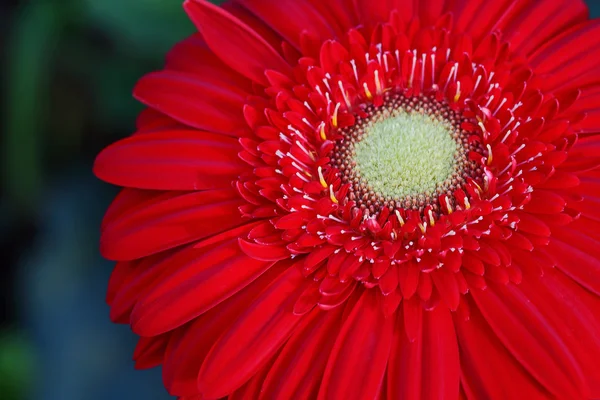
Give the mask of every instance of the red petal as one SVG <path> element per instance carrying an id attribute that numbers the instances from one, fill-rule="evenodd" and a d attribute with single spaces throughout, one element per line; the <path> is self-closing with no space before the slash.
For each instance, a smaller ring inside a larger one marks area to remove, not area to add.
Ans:
<path id="1" fill-rule="evenodd" d="M 163 369 L 163 380 L 171 395 L 191 395 L 198 393 L 197 384 L 198 373 L 203 362 L 210 349 L 223 333 L 230 327 L 265 288 L 273 282 L 290 264 L 280 263 L 275 265 L 244 289 L 188 324 L 181 327 L 174 331 L 166 353 Z"/>
<path id="2" fill-rule="evenodd" d="M 335 35 L 332 29 L 320 13 L 307 1 L 286 0 L 270 1 L 262 1 L 238 0 L 242 5 L 262 20 L 266 22 L 271 28 L 277 32 L 288 42 L 300 50 L 300 33 L 306 31 L 316 35 L 323 40 L 334 37 Z M 293 15 L 293 19 L 288 17 Z M 345 14 L 346 10 L 341 14 Z"/>
<path id="3" fill-rule="evenodd" d="M 286 247 L 279 246 L 273 245 L 266 245 L 250 242 L 239 238 L 239 245 L 243 252 L 250 257 L 254 259 L 268 261 L 277 261 L 285 259 L 290 257 L 290 253 Z"/>
<path id="4" fill-rule="evenodd" d="M 519 221 L 517 228 L 518 230 L 536 235 L 543 236 L 550 236 L 551 232 L 549 228 L 543 221 L 529 213 L 523 212 L 516 212 L 517 217 L 518 215 Z"/>
<path id="5" fill-rule="evenodd" d="M 231 69 L 219 59 L 217 55 L 210 49 L 202 37 L 201 33 L 196 33 L 188 38 L 176 44 L 167 55 L 165 69 L 187 73 L 191 73 L 199 77 L 208 77 L 217 82 L 224 82 L 232 86 L 242 89 L 247 93 L 252 93 L 253 90 L 251 81 L 237 72 Z"/>
<path id="6" fill-rule="evenodd" d="M 181 130 L 171 130 L 135 135 L 120 141 L 104 149 L 96 159 L 94 166 L 94 172 L 100 179 L 116 185 L 145 189 L 170 190 L 199 190 L 231 187 L 231 183 L 248 167 L 237 155 L 241 148 L 235 139 L 212 133 Z"/>
<path id="7" fill-rule="evenodd" d="M 362 23 L 370 27 L 372 27 L 377 24 L 389 21 L 392 8 L 395 8 L 396 4 L 392 5 L 389 1 L 385 0 L 381 1 L 359 0 L 354 0 L 354 2 L 356 13 L 360 18 Z M 401 15 L 405 21 L 410 20 L 413 16 L 413 1 L 401 1 Z"/>
<path id="8" fill-rule="evenodd" d="M 116 263 L 115 267 L 110 277 L 107 290 L 106 299 L 107 304 L 112 305 L 114 299 L 117 294 L 126 283 L 127 283 L 136 275 L 138 262 L 132 261 L 125 262 L 120 262 Z"/>
<path id="9" fill-rule="evenodd" d="M 600 370 L 597 366 L 600 355 L 600 298 L 587 292 L 562 273 L 554 269 L 546 271 L 543 277 L 528 276 L 522 283 L 520 287 L 526 295 L 544 315 L 561 338 L 568 346 L 587 378 L 587 382 L 591 389 L 590 398 L 600 398 Z"/>
<path id="10" fill-rule="evenodd" d="M 495 285 L 486 290 L 472 290 L 471 294 L 485 319 L 501 341 L 512 354 L 528 371 L 534 377 L 552 393 L 561 398 L 582 398 L 581 388 L 583 379 L 582 372 L 564 342 L 539 311 L 523 294 L 519 289 L 512 285 Z"/>
<path id="11" fill-rule="evenodd" d="M 316 397 L 317 392 L 321 378 L 341 324 L 340 318 L 344 307 L 339 307 L 330 311 L 313 310 L 298 327 L 290 339 L 283 348 L 273 367 L 264 381 L 261 399 L 300 399 Z"/>
<path id="12" fill-rule="evenodd" d="M 423 375 L 436 377 L 430 381 L 422 381 L 422 400 L 447 399 L 457 399 L 459 390 L 459 376 L 460 366 L 457 339 L 450 311 L 442 307 L 437 307 L 432 311 L 423 313 L 423 353 L 422 357 Z"/>
<path id="13" fill-rule="evenodd" d="M 245 384 L 227 397 L 227 400 L 235 400 L 258 399 L 262 392 L 262 388 L 265 377 L 272 367 L 273 363 L 278 357 L 277 353 Z"/>
<path id="14" fill-rule="evenodd" d="M 454 322 L 460 346 L 462 385 L 469 399 L 487 399 L 494 400 L 517 399 L 548 399 L 551 395 L 544 390 L 514 358 L 498 339 L 482 317 L 477 307 L 472 305 L 469 319 L 465 320 L 455 315 Z"/>
<path id="15" fill-rule="evenodd" d="M 263 38 L 241 21 L 221 8 L 203 0 L 186 0 L 184 6 L 189 16 L 202 34 L 211 49 L 230 67 L 258 83 L 268 86 L 268 82 L 264 74 L 265 70 L 271 69 L 290 74 L 291 70 L 289 65 Z"/>
<path id="16" fill-rule="evenodd" d="M 538 79 L 543 91 L 556 89 L 566 83 L 573 87 L 569 80 L 591 70 L 597 70 L 599 66 L 597 57 L 593 56 L 598 49 L 598 43 L 595 39 L 600 32 L 600 23 L 596 20 L 590 20 L 548 42 L 532 55 L 529 62 L 535 72 L 546 79 Z"/>
<path id="17" fill-rule="evenodd" d="M 600 265 L 597 254 L 599 249 L 600 243 L 584 235 L 577 231 L 569 229 L 564 232 L 558 232 L 552 237 L 549 245 L 545 250 L 557 260 L 557 267 L 582 286 L 599 296 L 600 294 Z"/>
<path id="18" fill-rule="evenodd" d="M 394 319 L 385 317 L 373 291 L 366 289 L 344 323 L 331 354 L 324 375 L 319 392 L 319 399 L 338 399 L 358 398 L 365 399 L 374 398 L 378 393 L 387 365 L 393 333 Z"/>
<path id="19" fill-rule="evenodd" d="M 240 250 L 235 238 L 207 251 L 195 249 L 191 247 L 179 251 L 173 258 L 168 260 L 171 267 L 154 285 L 151 291 L 138 301 L 131 316 L 132 329 L 137 333 L 145 336 L 158 334 L 172 329 L 200 315 L 245 287 L 268 269 L 274 263 L 250 259 Z"/>
<path id="20" fill-rule="evenodd" d="M 144 104 L 158 110 L 180 122 L 198 129 L 218 132 L 226 135 L 238 137 L 244 135 L 247 128 L 243 115 L 243 105 L 248 94 L 234 86 L 221 82 L 209 76 L 200 77 L 195 75 L 174 71 L 161 71 L 146 75 L 139 81 L 134 90 L 134 97 Z"/>
<path id="21" fill-rule="evenodd" d="M 556 36 L 571 27 L 585 21 L 588 17 L 587 7 L 584 1 L 578 0 L 555 0 L 540 2 L 536 1 L 524 3 L 523 9 L 515 10 L 513 18 L 505 20 L 505 29 L 503 29 L 503 38 L 511 44 L 511 48 L 518 53 L 528 54 L 549 42 Z"/>
<path id="22" fill-rule="evenodd" d="M 105 226 L 102 233 L 100 245 L 103 256 L 113 260 L 130 260 L 142 257 L 198 240 L 227 230 L 241 224 L 241 217 L 237 209 L 242 203 L 234 189 L 220 189 L 184 194 L 173 192 L 157 197 L 160 201 L 149 204 L 142 203 L 133 207 Z"/>
<path id="23" fill-rule="evenodd" d="M 292 306 L 298 291 L 306 282 L 298 266 L 292 266 L 285 272 L 256 299 L 253 303 L 249 305 L 247 310 L 229 329 L 212 348 L 202 365 L 198 378 L 198 387 L 201 394 L 208 398 L 218 398 L 226 395 L 246 382 L 285 342 L 301 318 L 292 313 Z"/>
<path id="24" fill-rule="evenodd" d="M 165 252 L 152 256 L 146 257 L 140 260 L 135 260 L 136 267 L 135 271 L 125 283 L 120 287 L 111 304 L 110 315 L 111 320 L 118 323 L 130 323 L 131 311 L 139 299 L 147 294 L 153 287 L 154 282 L 167 270 L 170 268 L 169 262 L 172 252 Z"/>
<path id="25" fill-rule="evenodd" d="M 144 369 L 153 368 L 159 365 L 163 362 L 164 353 L 170 336 L 169 334 L 152 337 L 142 337 L 139 339 L 134 352 L 133 358 L 135 362 L 135 369 Z"/>
<path id="26" fill-rule="evenodd" d="M 414 400 L 457 399 L 459 392 L 459 376 L 460 370 L 458 348 L 450 311 L 444 307 L 437 307 L 432 311 L 423 313 L 423 319 L 422 324 L 412 341 L 407 336 L 402 314 L 399 314 L 395 332 L 395 336 L 387 372 L 387 384 L 388 398 Z"/>
<path id="27" fill-rule="evenodd" d="M 446 268 L 443 267 L 432 272 L 431 275 L 433 282 L 441 297 L 451 310 L 457 310 L 461 297 L 456 279 L 453 273 Z"/>

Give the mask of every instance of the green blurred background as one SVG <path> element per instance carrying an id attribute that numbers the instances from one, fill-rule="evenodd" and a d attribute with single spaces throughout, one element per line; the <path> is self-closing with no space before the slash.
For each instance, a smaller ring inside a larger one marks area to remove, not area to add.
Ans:
<path id="1" fill-rule="evenodd" d="M 0 3 L 0 31 L 2 84 L 0 109 L 2 178 L 0 182 L 0 323 L 0 398 L 4 400 L 38 399 L 45 400 L 167 399 L 158 370 L 134 371 L 130 359 L 136 339 L 126 326 L 116 326 L 109 322 L 104 291 L 113 264 L 101 259 L 97 251 L 98 229 L 103 213 L 117 190 L 96 180 L 91 172 L 94 156 L 106 145 L 133 132 L 136 114 L 142 109 L 129 95 L 136 80 L 147 72 L 161 68 L 164 55 L 173 44 L 195 30 L 182 11 L 180 0 L 5 0 Z M 588 0 L 592 16 L 600 16 L 600 0 Z"/>

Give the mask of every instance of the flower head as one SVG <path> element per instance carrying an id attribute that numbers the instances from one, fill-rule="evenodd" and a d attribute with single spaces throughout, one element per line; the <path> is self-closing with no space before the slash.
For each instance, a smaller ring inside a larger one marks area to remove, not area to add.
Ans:
<path id="1" fill-rule="evenodd" d="M 112 320 L 127 323 L 142 337 L 134 355 L 140 368 L 164 364 L 164 381 L 169 392 L 183 398 L 237 396 L 244 398 L 407 398 L 411 399 L 506 398 L 594 398 L 600 396 L 600 375 L 595 363 L 600 355 L 600 210 L 600 118 L 598 21 L 589 20 L 582 1 L 545 0 L 459 1 L 237 0 L 219 8 L 201 0 L 187 0 L 184 7 L 200 32 L 177 45 L 168 56 L 165 69 L 141 78 L 134 95 L 148 107 L 138 119 L 138 133 L 105 149 L 96 160 L 95 173 L 104 180 L 125 187 L 105 216 L 101 247 L 105 257 L 118 261 L 108 292 Z"/>

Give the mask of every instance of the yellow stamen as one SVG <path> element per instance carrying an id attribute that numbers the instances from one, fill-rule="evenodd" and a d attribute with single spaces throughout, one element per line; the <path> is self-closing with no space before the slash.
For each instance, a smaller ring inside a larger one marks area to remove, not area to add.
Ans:
<path id="1" fill-rule="evenodd" d="M 370 91 L 366 82 L 363 83 L 363 89 L 364 87 L 365 94 L 368 100 L 372 100 L 373 98 L 372 93 Z"/>
<path id="2" fill-rule="evenodd" d="M 333 187 L 333 185 L 330 185 L 329 188 L 330 194 L 330 198 L 333 203 L 337 204 L 339 203 L 334 194 Z"/>
<path id="3" fill-rule="evenodd" d="M 493 159 L 492 149 L 490 144 L 487 144 L 486 146 L 488 151 L 488 156 L 487 163 L 488 167 L 492 163 Z"/>
<path id="4" fill-rule="evenodd" d="M 460 98 L 461 94 L 460 85 L 460 81 L 457 81 L 457 91 L 454 97 L 454 102 L 458 102 L 458 101 Z"/>
<path id="5" fill-rule="evenodd" d="M 478 191 L 480 195 L 483 194 L 483 189 L 481 187 L 476 181 L 472 180 L 472 182 L 475 186 L 477 191 Z"/>
<path id="6" fill-rule="evenodd" d="M 428 213 L 430 224 L 431 226 L 435 226 L 435 220 L 433 216 L 433 213 L 431 209 L 430 210 L 429 208 Z"/>
<path id="7" fill-rule="evenodd" d="M 398 220 L 400 224 L 400 226 L 404 226 L 405 222 L 402 217 L 399 211 L 397 210 L 395 210 L 395 213 Z"/>
<path id="8" fill-rule="evenodd" d="M 321 123 L 320 128 L 320 136 L 323 141 L 327 140 L 327 137 L 325 131 L 325 124 L 323 123 Z"/>
<path id="9" fill-rule="evenodd" d="M 419 223 L 418 225 L 422 233 L 425 234 L 426 232 L 427 223 L 423 224 L 424 223 Z"/>
<path id="10" fill-rule="evenodd" d="M 320 165 L 318 168 L 318 173 L 320 182 L 324 189 L 325 188 L 327 187 L 327 184 L 324 178 L 322 171 L 322 167 Z"/>
<path id="11" fill-rule="evenodd" d="M 448 213 L 449 214 L 451 214 L 453 211 L 450 201 L 448 197 L 445 197 L 445 202 L 447 207 Z"/>
<path id="12" fill-rule="evenodd" d="M 332 126 L 335 128 L 339 127 L 338 126 L 338 112 L 340 105 L 338 102 L 335 107 L 334 112 L 332 116 Z"/>
<path id="13" fill-rule="evenodd" d="M 468 199 L 468 198 L 465 197 L 464 200 L 465 207 L 466 209 L 470 209 L 471 207 L 470 203 Z"/>

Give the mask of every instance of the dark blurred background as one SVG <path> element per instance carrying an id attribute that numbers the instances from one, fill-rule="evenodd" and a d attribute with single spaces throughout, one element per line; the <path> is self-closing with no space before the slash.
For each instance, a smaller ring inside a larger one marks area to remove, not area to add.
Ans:
<path id="1" fill-rule="evenodd" d="M 106 285 L 113 265 L 100 257 L 97 248 L 100 220 L 117 189 L 97 181 L 91 172 L 94 156 L 106 145 L 133 132 L 136 115 L 141 108 L 129 95 L 136 80 L 146 72 L 161 68 L 164 55 L 174 43 L 195 30 L 182 11 L 180 0 L 1 0 L 0 5 L 1 137 L 0 230 L 0 399 L 5 400 L 37 399 L 43 400 L 169 399 L 161 383 L 160 370 L 134 371 L 131 357 L 136 340 L 128 327 L 110 324 L 104 299 Z M 600 0 L 589 0 L 592 16 L 600 16 Z"/>

